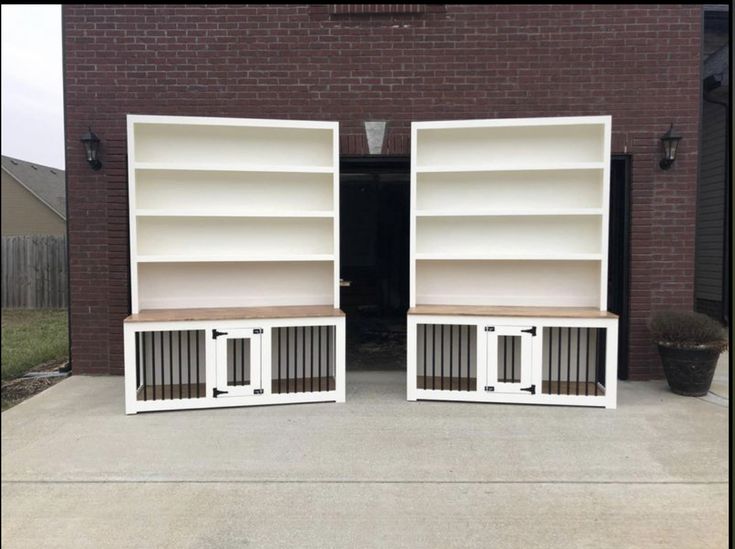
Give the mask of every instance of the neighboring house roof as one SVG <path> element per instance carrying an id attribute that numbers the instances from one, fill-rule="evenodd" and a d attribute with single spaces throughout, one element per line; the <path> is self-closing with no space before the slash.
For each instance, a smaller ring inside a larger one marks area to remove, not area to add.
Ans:
<path id="1" fill-rule="evenodd" d="M 66 219 L 65 171 L 58 169 L 17 159 L 2 155 L 1 160 L 2 167 L 7 173 L 63 219 Z"/>

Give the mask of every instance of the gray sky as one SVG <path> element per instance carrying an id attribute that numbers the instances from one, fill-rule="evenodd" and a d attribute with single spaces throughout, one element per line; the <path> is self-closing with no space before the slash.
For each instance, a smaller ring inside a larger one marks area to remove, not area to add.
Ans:
<path id="1" fill-rule="evenodd" d="M 64 169 L 62 51 L 61 26 L 61 5 L 37 5 L 31 6 L 1 5 L 2 41 L 2 91 L 2 154 L 48 166 Z"/>

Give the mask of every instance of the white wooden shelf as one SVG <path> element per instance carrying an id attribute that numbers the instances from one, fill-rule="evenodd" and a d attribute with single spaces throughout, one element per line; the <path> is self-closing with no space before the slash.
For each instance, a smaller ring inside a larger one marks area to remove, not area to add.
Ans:
<path id="1" fill-rule="evenodd" d="M 302 305 L 333 305 L 333 294 L 332 275 L 334 270 L 332 261 L 293 261 L 290 257 L 288 262 L 276 261 L 231 261 L 231 258 L 209 258 L 205 261 L 192 261 L 186 257 L 182 263 L 166 261 L 162 262 L 138 263 L 140 309 L 222 307 L 256 307 Z M 212 259 L 224 259 L 219 262 Z"/>
<path id="2" fill-rule="evenodd" d="M 286 130 L 296 130 L 300 129 L 313 130 L 333 130 L 335 125 L 333 122 L 296 120 L 290 119 L 270 119 L 262 118 L 248 119 L 225 117 L 187 117 L 172 115 L 129 115 L 140 128 L 149 125 L 160 127 L 173 127 L 179 131 L 200 126 L 222 128 L 232 127 L 236 128 L 256 128 Z"/>
<path id="3" fill-rule="evenodd" d="M 148 308 L 172 307 L 249 306 L 329 304 L 339 308 L 339 188 L 338 123 L 324 122 L 170 116 L 129 115 L 127 120 L 130 215 L 132 313 L 136 313 L 143 304 Z"/>
<path id="4" fill-rule="evenodd" d="M 168 209 L 140 209 L 136 210 L 136 217 L 241 217 L 246 218 L 250 217 L 263 218 L 334 218 L 334 212 L 330 210 L 298 210 L 290 211 L 286 210 L 262 211 L 254 211 L 250 212 L 241 210 L 214 210 L 210 211 L 206 210 Z"/>
<path id="5" fill-rule="evenodd" d="M 410 251 L 410 307 L 407 322 L 407 396 L 409 400 L 445 400 L 615 407 L 617 317 L 606 313 L 609 197 L 610 116 L 425 122 L 412 123 Z M 600 380 L 600 360 L 605 360 L 605 380 Z"/>
<path id="6" fill-rule="evenodd" d="M 599 254 L 601 249 L 599 240 L 600 216 L 527 216 L 484 216 L 420 217 L 416 219 L 416 236 L 415 247 L 416 254 L 448 254 L 462 258 L 476 254 L 503 257 L 569 257 L 576 258 L 583 254 Z"/>
<path id="7" fill-rule="evenodd" d="M 417 166 L 416 173 L 456 173 L 479 172 L 518 172 L 541 171 L 558 171 L 562 170 L 566 171 L 585 170 L 602 170 L 606 167 L 604 162 L 569 162 L 571 163 L 548 164 L 533 165 L 532 163 L 518 164 L 470 165 L 455 166 L 451 165 Z"/>
<path id="8" fill-rule="evenodd" d="M 518 125 L 509 121 L 450 127 L 414 126 L 417 142 L 415 165 L 418 171 L 431 170 L 467 171 L 472 169 L 493 171 L 539 169 L 568 169 L 598 167 L 604 170 L 604 123 L 598 117 L 598 122 L 559 125 L 547 124 Z"/>
<path id="9" fill-rule="evenodd" d="M 527 254 L 495 253 L 482 254 L 478 253 L 416 253 L 414 258 L 418 261 L 600 261 L 602 258 L 602 254 L 596 253 L 563 253 L 555 254 L 549 253 Z"/>
<path id="10" fill-rule="evenodd" d="M 489 119 L 476 119 L 433 121 L 413 122 L 412 127 L 420 131 L 430 130 L 463 129 L 469 129 L 476 128 L 480 129 L 497 128 L 538 128 L 550 126 L 554 127 L 573 126 L 583 126 L 587 125 L 600 126 L 604 117 L 596 116 L 568 116 L 563 117 L 521 118 Z"/>
<path id="11" fill-rule="evenodd" d="M 529 171 L 504 172 L 422 173 L 417 175 L 416 186 L 416 213 L 427 211 L 460 211 L 464 212 L 487 211 L 507 211 L 511 213 L 519 211 L 573 211 L 590 209 L 602 211 L 602 195 L 604 170 L 533 170 Z"/>
<path id="12" fill-rule="evenodd" d="M 520 216 L 589 216 L 602 215 L 603 211 L 599 208 L 561 208 L 557 209 L 532 209 L 478 210 L 416 210 L 416 217 L 488 217 L 505 216 L 509 217 Z"/>
<path id="13" fill-rule="evenodd" d="M 339 310 L 339 139 L 337 122 L 324 122 L 169 116 L 127 115 L 132 316 L 124 326 L 125 340 L 126 412 L 157 410 L 344 400 L 345 321 Z M 289 334 L 295 345 L 300 333 L 301 350 L 309 348 L 310 369 L 307 376 L 306 359 L 301 361 L 300 371 L 294 362 L 290 379 L 281 380 L 282 365 L 288 365 Z M 282 346 L 280 334 L 285 327 L 287 336 Z"/>
<path id="14" fill-rule="evenodd" d="M 327 254 L 334 254 L 334 220 L 325 218 L 201 217 L 141 217 L 136 219 L 137 231 L 137 251 L 140 256 L 211 256 L 258 257 Z"/>
<path id="15" fill-rule="evenodd" d="M 610 116 L 426 122 L 412 123 L 412 166 L 410 302 L 450 304 L 549 306 L 606 306 L 609 187 Z"/>
<path id="16" fill-rule="evenodd" d="M 333 254 L 286 254 L 257 256 L 248 254 L 238 255 L 227 254 L 207 255 L 190 254 L 192 255 L 138 255 L 138 263 L 179 263 L 202 262 L 302 262 L 334 261 L 335 257 Z"/>
<path id="17" fill-rule="evenodd" d="M 132 165 L 135 170 L 181 171 L 233 172 L 251 172 L 274 173 L 333 173 L 336 168 L 329 166 L 299 166 L 277 165 L 262 165 L 246 163 L 240 164 L 202 164 L 187 162 L 137 162 Z"/>
<path id="18" fill-rule="evenodd" d="M 246 213 L 255 212 L 312 212 L 316 211 L 335 212 L 334 196 L 335 174 L 331 173 L 193 171 L 175 171 L 139 170 L 133 174 L 136 181 L 136 210 L 224 212 L 237 211 Z"/>

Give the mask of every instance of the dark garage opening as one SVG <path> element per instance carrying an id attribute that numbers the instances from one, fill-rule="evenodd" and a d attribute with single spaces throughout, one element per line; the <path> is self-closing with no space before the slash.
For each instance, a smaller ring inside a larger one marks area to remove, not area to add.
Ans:
<path id="1" fill-rule="evenodd" d="M 347 369 L 406 369 L 406 315 L 409 303 L 410 161 L 408 157 L 384 156 L 366 157 L 342 157 L 340 163 L 340 211 L 341 307 L 347 315 Z"/>

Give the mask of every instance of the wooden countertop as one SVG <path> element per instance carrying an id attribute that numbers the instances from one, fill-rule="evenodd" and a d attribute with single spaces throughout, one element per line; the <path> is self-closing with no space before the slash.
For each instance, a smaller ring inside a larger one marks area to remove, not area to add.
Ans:
<path id="1" fill-rule="evenodd" d="M 151 322 L 184 321 L 240 320 L 251 319 L 292 318 L 317 317 L 344 317 L 345 315 L 342 311 L 326 304 L 325 306 L 284 306 L 262 307 L 216 308 L 166 309 L 155 309 L 143 310 L 126 318 L 124 322 Z"/>
<path id="2" fill-rule="evenodd" d="M 610 319 L 618 318 L 616 314 L 594 308 L 572 307 L 523 307 L 501 306 L 473 306 L 451 305 L 420 305 L 409 309 L 408 315 L 448 315 L 471 316 L 493 316 L 526 317 L 573 318 Z"/>

